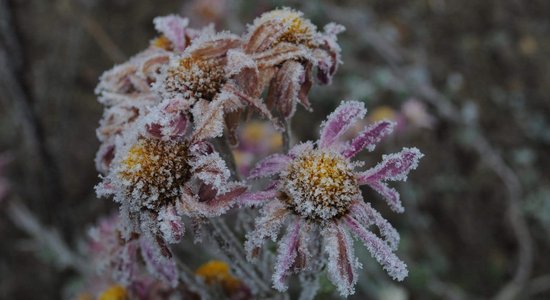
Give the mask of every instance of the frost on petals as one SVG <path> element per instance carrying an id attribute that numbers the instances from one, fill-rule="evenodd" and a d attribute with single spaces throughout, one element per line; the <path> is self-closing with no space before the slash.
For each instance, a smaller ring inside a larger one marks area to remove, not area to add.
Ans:
<path id="1" fill-rule="evenodd" d="M 267 177 L 273 175 L 280 172 L 285 168 L 286 168 L 292 159 L 286 155 L 280 154 L 274 154 L 259 162 L 250 172 L 249 178 L 254 179 L 252 178 Z"/>
<path id="2" fill-rule="evenodd" d="M 300 227 L 304 224 L 301 224 L 301 220 L 297 219 L 289 227 L 287 232 L 280 242 L 273 278 L 273 287 L 280 291 L 285 291 L 288 287 L 285 281 L 286 276 L 290 273 L 292 267 L 298 255 L 300 235 Z"/>
<path id="3" fill-rule="evenodd" d="M 153 20 L 156 30 L 164 35 L 173 44 L 175 51 L 183 51 L 187 46 L 188 41 L 186 39 L 186 29 L 189 23 L 188 18 L 182 18 L 176 15 L 167 15 L 169 16 L 157 17 Z"/>
<path id="4" fill-rule="evenodd" d="M 366 110 L 363 103 L 356 101 L 348 101 L 342 103 L 334 112 L 330 114 L 325 122 L 321 126 L 321 133 L 319 142 L 321 148 L 329 147 L 348 129 L 349 129 L 354 121 L 362 118 L 366 115 Z"/>
<path id="5" fill-rule="evenodd" d="M 343 155 L 347 157 L 353 157 L 359 152 L 366 148 L 369 151 L 373 151 L 377 143 L 379 143 L 381 139 L 391 133 L 395 125 L 393 122 L 388 121 L 384 120 L 385 121 L 380 121 L 367 127 L 344 148 Z"/>
<path id="6" fill-rule="evenodd" d="M 398 192 L 395 189 L 388 186 L 384 181 L 405 181 L 409 172 L 418 166 L 419 159 L 423 157 L 423 154 L 416 148 L 404 148 L 401 152 L 383 156 L 383 161 L 373 168 L 357 175 L 359 184 L 366 184 L 382 195 L 387 201 L 391 209 L 397 212 L 404 212 Z"/>
<path id="7" fill-rule="evenodd" d="M 348 216 L 344 221 L 349 229 L 356 237 L 360 239 L 371 254 L 382 266 L 391 277 L 396 280 L 401 281 L 408 275 L 407 267 L 392 251 L 390 247 L 373 233 L 362 226 L 354 219 Z"/>
<path id="8" fill-rule="evenodd" d="M 357 269 L 361 268 L 361 265 L 355 256 L 352 241 L 347 232 L 338 226 L 333 225 L 326 228 L 323 232 L 325 246 L 325 250 L 328 255 L 328 271 L 330 279 L 337 287 L 341 295 L 345 297 L 354 294 L 355 290 L 354 287 L 358 279 Z"/>

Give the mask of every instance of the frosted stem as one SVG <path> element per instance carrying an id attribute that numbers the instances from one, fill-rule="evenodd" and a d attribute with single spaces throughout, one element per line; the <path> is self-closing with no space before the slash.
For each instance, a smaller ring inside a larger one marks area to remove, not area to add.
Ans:
<path id="1" fill-rule="evenodd" d="M 238 272 L 244 276 L 251 289 L 264 294 L 271 292 L 271 288 L 260 279 L 264 277 L 253 266 L 246 261 L 246 256 L 241 244 L 233 233 L 221 219 L 213 219 L 210 223 L 212 226 L 212 234 L 216 243 L 217 243 L 224 255 L 227 256 L 227 260 L 236 270 Z"/>

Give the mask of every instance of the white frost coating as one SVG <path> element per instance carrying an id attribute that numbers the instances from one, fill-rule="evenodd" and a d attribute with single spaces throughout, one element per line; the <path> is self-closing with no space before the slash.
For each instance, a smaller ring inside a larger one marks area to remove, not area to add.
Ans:
<path id="1" fill-rule="evenodd" d="M 390 247 L 394 252 L 397 248 L 400 240 L 400 236 L 396 229 L 373 208 L 369 203 L 365 203 L 361 201 L 357 201 L 352 204 L 350 211 L 353 218 L 354 218 L 362 225 L 366 228 L 369 226 L 373 225 L 377 226 L 381 234 L 385 241 Z"/>
<path id="2" fill-rule="evenodd" d="M 256 165 L 249 173 L 249 179 L 261 178 L 262 177 L 267 177 L 278 174 L 288 166 L 292 159 L 284 154 L 274 154 L 265 158 L 256 164 Z"/>
<path id="3" fill-rule="evenodd" d="M 324 243 L 324 249 L 328 256 L 328 272 L 329 278 L 333 284 L 335 284 L 340 294 L 344 297 L 346 297 L 355 293 L 355 286 L 358 277 L 357 270 L 363 267 L 354 254 L 353 243 L 348 233 L 344 230 L 340 224 L 335 224 L 325 228 L 322 232 Z"/>
<path id="4" fill-rule="evenodd" d="M 346 217 L 344 221 L 349 229 L 356 237 L 360 239 L 371 254 L 373 258 L 377 260 L 388 274 L 395 280 L 402 281 L 408 274 L 407 266 L 393 253 L 391 248 L 381 239 L 358 223 L 357 221 L 350 217 Z"/>
<path id="5" fill-rule="evenodd" d="M 227 53 L 227 64 L 225 67 L 225 71 L 228 77 L 240 73 L 243 69 L 248 68 L 258 70 L 256 64 L 252 58 L 248 55 L 243 52 L 239 49 L 230 49 Z"/>
<path id="6" fill-rule="evenodd" d="M 227 191 L 227 182 L 230 176 L 230 172 L 227 168 L 225 162 L 221 157 L 219 153 L 213 151 L 213 153 L 201 156 L 194 160 L 190 161 L 191 171 L 194 176 L 202 180 L 204 183 L 212 185 L 219 193 L 223 193 Z"/>
<path id="7" fill-rule="evenodd" d="M 245 250 L 247 253 L 247 260 L 254 260 L 254 252 L 259 251 L 262 246 L 268 238 L 275 241 L 281 228 L 290 214 L 282 203 L 278 201 L 272 201 L 263 206 L 260 212 L 260 217 L 257 218 L 255 222 L 255 229 L 246 235 Z"/>
<path id="8" fill-rule="evenodd" d="M 280 291 L 286 291 L 288 287 L 285 281 L 286 277 L 289 273 L 298 255 L 300 235 L 300 229 L 302 222 L 300 218 L 296 218 L 288 227 L 287 232 L 279 242 L 278 245 L 278 252 L 276 260 L 274 273 L 272 277 L 274 288 Z"/>
<path id="9" fill-rule="evenodd" d="M 178 243 L 184 235 L 184 230 L 185 228 L 182 222 L 181 217 L 177 213 L 175 207 L 171 206 L 167 206 L 162 208 L 159 213 L 157 220 L 159 224 L 159 229 L 167 243 L 172 244 Z"/>
<path id="10" fill-rule="evenodd" d="M 402 151 L 398 153 L 389 154 L 381 156 L 383 161 L 373 168 L 368 170 L 360 175 L 363 177 L 367 177 L 372 180 L 389 181 L 406 181 L 409 172 L 417 168 L 419 160 L 424 156 L 417 148 L 408 148 L 404 147 Z"/>
<path id="11" fill-rule="evenodd" d="M 192 136 L 192 141 L 199 141 L 220 136 L 223 134 L 224 125 L 223 120 L 224 113 L 223 110 L 223 101 L 219 100 L 215 100 L 211 102 L 201 100 L 195 104 L 192 110 L 192 115 L 193 113 L 195 127 Z"/>
<path id="12" fill-rule="evenodd" d="M 288 155 L 294 158 L 301 156 L 302 154 L 306 152 L 310 152 L 314 147 L 314 143 L 310 141 L 305 141 L 307 142 L 304 142 L 294 146 L 291 150 L 290 148 Z"/>
<path id="13" fill-rule="evenodd" d="M 353 123 L 357 120 L 363 119 L 367 111 L 363 103 L 358 101 L 350 100 L 352 101 L 343 101 L 327 118 L 321 125 L 320 133 L 319 146 L 322 148 L 327 147 L 334 143 L 338 138 L 340 136 L 351 127 Z"/>

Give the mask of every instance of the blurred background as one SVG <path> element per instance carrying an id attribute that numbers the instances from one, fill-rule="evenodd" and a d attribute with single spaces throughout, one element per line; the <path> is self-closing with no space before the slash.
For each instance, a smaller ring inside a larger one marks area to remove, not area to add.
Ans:
<path id="1" fill-rule="evenodd" d="M 385 207 L 378 196 L 365 190 L 366 197 L 403 235 L 398 254 L 409 265 L 410 275 L 403 283 L 392 282 L 362 247 L 356 250 L 364 265 L 355 299 L 550 299 L 550 122 L 550 1 L 542 0 L 418 0 L 404 1 L 392 0 L 276 1 L 254 0 L 156 1 L 120 0 L 0 0 L 0 299 L 59 299 L 77 275 L 74 270 L 53 261 L 47 249 L 42 249 L 12 222 L 13 214 L 7 202 L 18 201 L 26 204 L 42 223 L 58 230 L 61 237 L 74 247 L 86 236 L 86 229 L 98 219 L 116 207 L 109 199 L 96 199 L 93 187 L 99 180 L 92 160 L 99 145 L 94 132 L 103 111 L 93 92 L 100 74 L 146 47 L 155 34 L 152 21 L 155 16 L 176 13 L 189 17 L 192 25 L 200 26 L 213 22 L 218 30 L 229 29 L 239 34 L 256 16 L 275 7 L 288 6 L 301 10 L 320 28 L 330 21 L 342 24 L 348 29 L 340 38 L 343 63 L 331 86 L 315 86 L 310 96 L 314 109 L 312 115 L 299 108 L 293 124 L 296 141 L 317 138 L 317 125 L 344 99 L 358 99 L 367 103 L 369 121 L 389 117 L 400 124 L 393 136 L 374 152 L 362 157 L 370 164 L 376 164 L 382 153 L 395 152 L 404 146 L 416 146 L 426 155 L 419 167 L 399 189 L 406 209 L 405 214 L 395 214 Z M 329 283 L 323 285 L 319 299 L 331 299 L 337 297 Z"/>

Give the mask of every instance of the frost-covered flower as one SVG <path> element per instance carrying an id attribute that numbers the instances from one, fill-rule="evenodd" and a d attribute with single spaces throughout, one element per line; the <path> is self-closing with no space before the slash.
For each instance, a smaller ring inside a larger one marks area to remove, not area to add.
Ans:
<path id="1" fill-rule="evenodd" d="M 207 140 L 221 134 L 223 130 L 222 105 L 217 101 L 194 106 L 192 110 L 194 128 L 189 133 L 187 120 L 179 109 L 183 103 L 169 101 L 165 101 L 137 121 L 131 132 L 117 139 L 116 150 L 110 171 L 96 188 L 99 196 L 113 196 L 115 201 L 121 205 L 122 229 L 122 238 L 130 242 L 136 235 L 140 237 L 142 251 L 151 257 L 151 262 L 159 262 L 160 266 L 153 266 L 154 271 L 163 273 L 164 260 L 171 260 L 172 255 L 166 243 L 178 243 L 184 234 L 183 215 L 195 218 L 214 217 L 219 216 L 234 205 L 236 197 L 248 189 L 241 183 L 230 181 L 230 173 L 224 161 Z"/>
<path id="2" fill-rule="evenodd" d="M 103 173 L 107 172 L 114 155 L 115 138 L 123 133 L 141 116 L 147 114 L 151 107 L 163 101 L 151 88 L 151 84 L 155 81 L 162 66 L 168 64 L 171 53 L 183 51 L 196 37 L 205 34 L 212 34 L 213 30 L 208 27 L 201 30 L 187 28 L 188 20 L 174 15 L 162 17 L 157 17 L 154 21 L 156 29 L 160 32 L 161 36 L 153 40 L 150 46 L 127 61 L 108 70 L 100 77 L 100 81 L 95 91 L 99 96 L 98 101 L 106 107 L 97 132 L 101 145 L 96 157 L 96 168 Z"/>
<path id="3" fill-rule="evenodd" d="M 240 119 L 234 117 L 232 113 L 250 106 L 271 120 L 271 114 L 267 107 L 259 97 L 260 93 L 255 92 L 258 86 L 254 86 L 251 92 L 249 78 L 255 67 L 253 61 L 245 55 L 233 50 L 240 47 L 242 42 L 239 36 L 225 32 L 201 36 L 199 39 L 194 40 L 190 47 L 180 54 L 172 55 L 169 63 L 161 72 L 155 84 L 154 88 L 163 99 L 181 100 L 186 102 L 189 108 L 201 102 L 220 102 L 223 106 L 223 112 L 227 114 L 225 118 L 230 133 L 233 137 Z"/>
<path id="4" fill-rule="evenodd" d="M 316 142 L 306 142 L 293 147 L 287 155 L 275 154 L 261 161 L 251 172 L 251 178 L 273 176 L 274 180 L 267 190 L 247 194 L 242 197 L 243 204 L 263 206 L 254 231 L 248 234 L 245 246 L 250 258 L 256 257 L 266 238 L 276 239 L 282 227 L 288 228 L 279 242 L 273 284 L 279 290 L 286 290 L 285 278 L 291 273 L 307 270 L 319 259 L 311 254 L 322 236 L 322 246 L 328 257 L 327 266 L 330 279 L 337 286 L 340 293 L 345 296 L 353 294 L 357 278 L 357 270 L 362 266 L 354 255 L 353 245 L 350 233 L 362 241 L 372 255 L 394 279 L 401 280 L 408 275 L 406 266 L 394 253 L 399 241 L 399 233 L 368 203 L 363 200 L 360 186 L 368 185 L 384 197 L 393 211 L 400 212 L 404 210 L 396 190 L 388 186 L 386 181 L 405 180 L 409 171 L 415 168 L 423 155 L 415 148 L 404 148 L 401 152 L 384 156 L 381 163 L 365 171 L 359 170 L 364 163 L 350 161 L 354 156 L 365 148 L 372 151 L 378 142 L 392 131 L 393 123 L 386 121 L 380 121 L 368 126 L 349 142 L 340 142 L 339 138 L 356 121 L 363 118 L 366 113 L 363 103 L 350 100 L 340 105 L 321 126 L 320 139 Z M 376 236 L 368 227 L 377 226 L 382 238 Z"/>
<path id="5" fill-rule="evenodd" d="M 85 278 L 86 284 L 86 291 L 94 295 L 104 293 L 114 286 L 122 288 L 134 298 L 145 299 L 150 299 L 155 297 L 142 297 L 146 295 L 152 295 L 161 290 L 166 293 L 178 284 L 176 265 L 171 261 L 150 255 L 150 241 L 136 235 L 127 240 L 122 239 L 121 226 L 121 219 L 117 214 L 100 220 L 97 225 L 89 230 L 89 240 L 85 251 L 85 255 L 92 270 Z"/>
<path id="6" fill-rule="evenodd" d="M 223 128 L 223 108 L 219 102 L 212 102 L 194 106 L 192 110 L 194 120 L 192 132 L 187 133 L 188 122 L 183 120 L 172 122 L 183 118 L 178 110 L 172 111 L 174 104 L 169 102 L 156 108 L 140 120 L 134 133 L 119 139 L 112 169 L 97 188 L 99 195 L 114 195 L 114 200 L 122 205 L 122 210 L 131 218 L 135 215 L 142 219 L 136 225 L 151 222 L 157 223 L 157 229 L 168 242 L 178 242 L 183 232 L 180 216 L 205 217 L 218 216 L 231 207 L 233 198 L 246 190 L 243 185 L 229 180 L 230 172 L 221 156 L 207 140 L 221 135 Z"/>
<path id="7" fill-rule="evenodd" d="M 331 23 L 326 25 L 323 32 L 319 32 L 314 24 L 309 20 L 303 17 L 303 13 L 287 8 L 283 8 L 264 13 L 249 26 L 243 42 L 242 50 L 246 55 L 250 56 L 256 65 L 257 73 L 253 76 L 249 76 L 248 81 L 261 88 L 257 92 L 261 93 L 265 85 L 269 83 L 267 102 L 270 107 L 276 110 L 278 115 L 282 118 L 289 119 L 294 113 L 297 103 L 301 103 L 305 108 L 311 109 L 307 95 L 313 83 L 313 68 L 317 69 L 317 79 L 320 84 L 329 84 L 340 62 L 340 48 L 337 42 L 337 35 L 344 30 L 343 26 Z"/>

